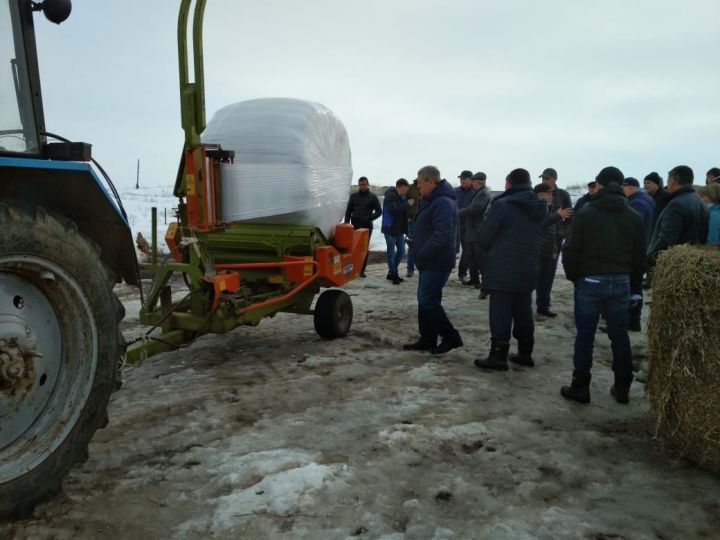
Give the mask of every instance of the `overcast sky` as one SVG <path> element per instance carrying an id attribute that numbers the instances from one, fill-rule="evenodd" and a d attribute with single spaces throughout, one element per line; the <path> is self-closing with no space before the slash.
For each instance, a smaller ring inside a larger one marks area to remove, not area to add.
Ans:
<path id="1" fill-rule="evenodd" d="M 560 186 L 590 181 L 604 165 L 617 165 L 628 176 L 642 177 L 654 169 L 664 176 L 673 165 L 689 164 L 703 183 L 706 169 L 720 164 L 720 0 L 657 1 L 643 0 L 447 0 L 442 2 L 426 0 L 208 0 L 205 18 L 205 75 L 207 116 L 228 103 L 261 97 L 292 97 L 322 102 L 340 117 L 349 132 L 355 177 L 367 175 L 373 184 L 390 184 L 400 177 L 413 178 L 419 166 L 434 164 L 453 182 L 462 169 L 487 172 L 491 187 L 501 190 L 506 173 L 522 166 L 537 177 L 545 166 L 558 169 Z M 58 27 L 35 15 L 47 128 L 68 138 L 93 143 L 94 155 L 121 189 L 135 185 L 136 159 L 141 158 L 141 185 L 173 185 L 184 138 L 180 125 L 176 32 L 178 1 L 122 1 L 74 0 L 72 17 Z"/>

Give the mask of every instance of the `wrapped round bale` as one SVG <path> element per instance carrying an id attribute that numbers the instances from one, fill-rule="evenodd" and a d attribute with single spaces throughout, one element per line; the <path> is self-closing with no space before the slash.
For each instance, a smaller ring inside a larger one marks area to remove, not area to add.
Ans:
<path id="1" fill-rule="evenodd" d="M 720 473 L 720 249 L 682 245 L 661 253 L 653 279 L 653 297 L 648 329 L 650 361 L 647 383 L 647 390 L 659 435 L 680 454 L 711 470 Z"/>
<path id="2" fill-rule="evenodd" d="M 329 240 L 334 232 L 334 228 L 343 218 L 349 196 L 352 179 L 351 153 L 347 133 L 342 123 L 329 109 L 318 103 L 288 98 L 265 98 L 231 104 L 217 111 L 208 123 L 202 137 L 203 143 L 220 144 L 226 150 L 235 150 L 234 164 L 222 164 L 222 218 L 226 223 L 243 221 L 317 226 Z"/>

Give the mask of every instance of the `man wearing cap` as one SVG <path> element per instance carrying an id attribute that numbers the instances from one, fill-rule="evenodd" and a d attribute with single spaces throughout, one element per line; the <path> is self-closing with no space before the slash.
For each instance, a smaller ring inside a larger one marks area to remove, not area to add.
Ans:
<path id="1" fill-rule="evenodd" d="M 464 245 L 463 249 L 467 249 L 469 274 L 469 279 L 466 283 L 473 285 L 477 288 L 481 288 L 481 275 L 484 263 L 484 253 L 479 244 L 478 230 L 483 220 L 488 205 L 492 197 L 492 193 L 486 186 L 486 175 L 483 171 L 472 175 L 471 182 L 474 193 L 470 205 L 459 211 L 460 222 L 465 221 L 465 228 L 462 232 L 464 236 Z M 487 292 L 484 296 L 480 294 L 483 298 L 487 296 Z"/>
<path id="2" fill-rule="evenodd" d="M 660 252 L 677 244 L 704 244 L 707 239 L 709 215 L 705 205 L 695 192 L 693 185 L 694 176 L 691 167 L 680 165 L 669 171 L 667 188 L 669 195 L 665 208 L 658 217 L 654 227 L 648 248 L 649 264 L 652 268 Z"/>
<path id="3" fill-rule="evenodd" d="M 538 278 L 536 288 L 536 299 L 537 313 L 546 317 L 554 318 L 558 315 L 550 310 L 551 300 L 551 292 L 556 272 L 558 255 L 556 226 L 562 219 L 570 216 L 572 210 L 568 208 L 560 209 L 555 212 L 549 212 L 552 204 L 552 190 L 548 184 L 542 182 L 534 187 L 534 193 L 548 205 L 548 214 L 544 220 L 540 244 Z"/>
<path id="4" fill-rule="evenodd" d="M 470 204 L 476 191 L 472 187 L 471 179 L 474 174 L 468 170 L 463 170 L 458 177 L 460 180 L 460 186 L 455 188 L 456 200 L 458 211 L 467 208 Z M 468 270 L 469 263 L 466 246 L 463 237 L 463 233 L 465 229 L 465 220 L 461 218 L 458 225 L 458 249 L 462 248 L 460 259 L 458 266 L 458 277 L 460 281 L 465 282 Z"/>
<path id="5" fill-rule="evenodd" d="M 669 195 L 667 191 L 663 186 L 663 180 L 657 172 L 650 172 L 644 179 L 644 187 L 646 192 L 653 200 L 655 204 L 654 215 L 654 221 L 655 223 L 667 203 Z"/>
<path id="6" fill-rule="evenodd" d="M 645 231 L 646 239 L 649 242 L 652 231 L 655 211 L 655 202 L 649 195 L 641 190 L 639 182 L 635 177 L 626 177 L 622 185 L 624 194 L 628 199 L 629 206 L 642 216 Z"/>
<path id="7" fill-rule="evenodd" d="M 373 231 L 373 221 L 382 215 L 382 209 L 378 197 L 369 190 L 369 182 L 367 178 L 363 176 L 358 179 L 358 191 L 350 195 L 344 219 L 344 223 L 351 223 L 355 229 L 366 228 L 369 230 L 368 239 L 368 244 Z M 365 273 L 368 259 L 367 254 L 359 277 L 366 277 Z"/>
<path id="8" fill-rule="evenodd" d="M 655 204 L 652 198 L 640 189 L 639 181 L 632 177 L 626 177 L 622 185 L 624 194 L 628 199 L 628 203 L 631 208 L 640 214 L 643 220 L 646 243 L 646 247 L 649 240 L 653 229 Z M 629 328 L 630 331 L 641 331 L 641 316 L 643 303 L 642 290 L 639 294 L 640 298 L 636 298 L 630 303 Z"/>
<path id="9" fill-rule="evenodd" d="M 552 200 L 550 210 L 553 214 L 562 209 L 572 209 L 572 204 L 570 196 L 567 191 L 557 187 L 557 171 L 553 168 L 546 168 L 540 176 L 542 183 L 546 184 L 551 188 Z M 559 254 L 562 249 L 562 244 L 568 233 L 570 224 L 570 215 L 566 218 L 563 218 L 556 226 L 556 246 Z M 542 315 L 551 317 L 555 316 L 551 310 L 549 290 L 547 295 L 537 296 L 537 313 Z M 559 257 L 553 260 L 552 266 L 545 269 L 546 272 L 551 272 L 555 275 Z"/>
<path id="10" fill-rule="evenodd" d="M 491 348 L 487 358 L 477 358 L 474 363 L 478 368 L 506 371 L 511 336 L 518 340 L 518 354 L 511 357 L 512 361 L 528 366 L 534 365 L 531 355 L 534 347 L 534 323 L 532 311 L 532 292 L 536 285 L 538 277 L 538 260 L 542 224 L 548 214 L 547 205 L 534 194 L 529 173 L 526 169 L 515 169 L 506 176 L 505 191 L 493 199 L 479 231 L 480 245 L 488 252 L 485 267 L 484 283 L 490 291 L 489 315 L 491 336 Z"/>
<path id="11" fill-rule="evenodd" d="M 587 184 L 587 189 L 588 189 L 587 193 L 580 197 L 573 208 L 573 212 L 579 211 L 592 197 L 595 194 L 597 182 L 596 181 L 592 181 Z"/>
<path id="12" fill-rule="evenodd" d="M 618 403 L 628 403 L 629 389 L 633 378 L 631 352 L 628 334 L 629 306 L 631 299 L 640 294 L 645 263 L 644 249 L 645 235 L 642 217 L 629 207 L 621 187 L 625 176 L 616 167 L 605 167 L 597 176 L 597 194 L 574 217 L 572 230 L 563 250 L 563 265 L 567 278 L 574 283 L 574 311 L 576 331 L 573 359 L 574 366 L 571 386 L 562 386 L 561 393 L 565 398 L 582 403 L 590 403 L 590 385 L 594 340 L 600 314 L 604 313 L 613 356 L 614 384 L 610 391 Z"/>

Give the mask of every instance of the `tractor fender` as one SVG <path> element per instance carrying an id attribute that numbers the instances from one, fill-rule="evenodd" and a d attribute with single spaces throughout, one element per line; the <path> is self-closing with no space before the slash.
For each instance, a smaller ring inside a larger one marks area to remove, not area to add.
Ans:
<path id="1" fill-rule="evenodd" d="M 137 260 L 130 227 L 126 218 L 110 195 L 90 163 L 26 158 L 0 157 L 0 200 L 23 206 L 38 206 L 73 221 L 84 236 L 95 242 L 100 249 L 102 261 L 112 269 L 116 282 L 124 281 L 132 285 L 138 285 Z"/>

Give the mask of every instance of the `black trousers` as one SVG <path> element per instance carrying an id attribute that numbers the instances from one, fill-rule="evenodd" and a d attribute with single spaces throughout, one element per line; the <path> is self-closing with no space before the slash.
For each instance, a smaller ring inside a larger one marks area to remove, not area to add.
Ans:
<path id="1" fill-rule="evenodd" d="M 486 256 L 486 252 L 481 247 L 480 243 L 471 241 L 466 241 L 465 244 L 467 250 L 469 262 L 468 269 L 469 278 L 472 283 L 480 285 L 482 282 L 482 276 L 484 272 L 484 267 Z"/>
<path id="2" fill-rule="evenodd" d="M 519 340 L 534 339 L 534 323 L 532 309 L 532 291 L 507 291 L 491 290 L 490 299 L 490 323 L 491 337 L 493 341 L 506 343 L 510 341 L 511 335 Z"/>

